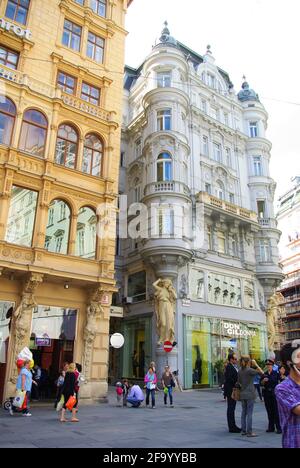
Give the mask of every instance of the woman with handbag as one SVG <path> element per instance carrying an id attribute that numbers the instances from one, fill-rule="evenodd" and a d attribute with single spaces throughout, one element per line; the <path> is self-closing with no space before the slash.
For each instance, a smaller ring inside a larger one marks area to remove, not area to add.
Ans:
<path id="1" fill-rule="evenodd" d="M 256 397 L 255 389 L 254 384 L 254 379 L 257 374 L 263 375 L 264 373 L 262 369 L 258 365 L 255 360 L 251 360 L 250 356 L 241 356 L 240 365 L 241 367 L 238 373 L 238 378 L 237 382 L 240 386 L 240 398 L 242 405 L 242 414 L 241 419 L 242 433 L 240 434 L 250 437 L 256 437 L 256 434 L 252 430 L 252 419 L 254 404 Z"/>
<path id="2" fill-rule="evenodd" d="M 62 410 L 60 421 L 65 423 L 67 420 L 65 416 L 66 409 L 69 409 L 72 413 L 71 422 L 76 422 L 80 421 L 76 418 L 77 406 L 77 401 L 75 396 L 76 392 L 76 386 L 77 382 L 75 370 L 76 370 L 76 364 L 72 362 L 66 372 L 64 381 L 61 394 L 64 396 L 64 404 Z"/>
<path id="3" fill-rule="evenodd" d="M 152 409 L 155 409 L 155 390 L 157 383 L 157 377 L 152 367 L 149 367 L 148 371 L 144 379 L 144 381 L 146 385 L 146 407 L 149 407 L 149 403 L 150 395 L 151 394 L 152 405 Z"/>
<path id="4" fill-rule="evenodd" d="M 175 384 L 174 379 L 169 366 L 167 365 L 166 364 L 165 369 L 165 370 L 162 376 L 162 383 L 164 391 L 164 401 L 165 407 L 167 404 L 167 399 L 169 394 L 170 403 L 170 407 L 174 408 L 173 403 L 173 398 L 172 391 L 174 386 L 175 388 Z"/>

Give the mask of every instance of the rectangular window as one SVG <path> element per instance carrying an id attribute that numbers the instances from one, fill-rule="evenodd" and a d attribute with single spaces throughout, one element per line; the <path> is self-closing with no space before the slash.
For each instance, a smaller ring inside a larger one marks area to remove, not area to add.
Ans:
<path id="1" fill-rule="evenodd" d="M 7 5 L 5 16 L 10 19 L 14 21 L 22 24 L 25 25 L 27 21 L 28 11 L 29 10 L 30 0 L 8 0 Z"/>
<path id="2" fill-rule="evenodd" d="M 58 72 L 57 81 L 57 86 L 64 92 L 73 95 L 77 94 L 76 93 L 76 88 L 77 82 L 76 78 L 63 72 Z"/>
<path id="3" fill-rule="evenodd" d="M 5 240 L 10 243 L 24 246 L 31 247 L 36 213 L 38 193 L 21 187 L 13 186 L 7 225 L 6 236 Z M 28 211 L 28 207 L 25 201 L 31 192 L 32 194 L 32 201 L 31 210 Z"/>
<path id="4" fill-rule="evenodd" d="M 159 236 L 162 237 L 169 237 L 174 235 L 174 212 L 173 210 L 168 208 L 163 208 L 165 209 L 160 209 L 158 213 Z"/>
<path id="5" fill-rule="evenodd" d="M 250 122 L 249 125 L 250 137 L 253 138 L 258 137 L 258 123 L 256 122 Z"/>
<path id="6" fill-rule="evenodd" d="M 228 167 L 232 167 L 232 163 L 231 152 L 230 148 L 226 148 L 225 150 L 226 156 L 226 164 Z"/>
<path id="7" fill-rule="evenodd" d="M 87 102 L 91 103 L 91 104 L 99 106 L 100 102 L 100 89 L 88 84 L 83 82 L 82 85 L 81 95 L 81 99 L 85 100 Z"/>
<path id="8" fill-rule="evenodd" d="M 226 240 L 225 233 L 221 231 L 218 231 L 217 237 L 218 241 L 218 252 L 224 254 L 226 253 Z"/>
<path id="9" fill-rule="evenodd" d="M 171 130 L 171 109 L 167 109 L 167 110 L 158 111 L 157 114 L 157 131 L 166 131 Z"/>
<path id="10" fill-rule="evenodd" d="M 224 112 L 224 124 L 227 126 L 229 126 L 229 118 L 228 114 Z"/>
<path id="11" fill-rule="evenodd" d="M 60 236 L 56 238 L 55 251 L 57 253 L 61 253 L 62 248 L 63 238 L 64 237 Z"/>
<path id="12" fill-rule="evenodd" d="M 202 99 L 201 102 L 201 107 L 203 112 L 206 113 L 207 113 L 207 104 L 206 100 Z"/>
<path id="13" fill-rule="evenodd" d="M 263 200 L 257 200 L 257 210 L 259 219 L 264 219 L 266 217 L 265 214 L 265 201 Z"/>
<path id="14" fill-rule="evenodd" d="M 106 17 L 106 0 L 90 0 L 90 5 L 92 10 L 98 15 L 102 17 Z"/>
<path id="15" fill-rule="evenodd" d="M 135 146 L 135 157 L 136 159 L 140 157 L 142 154 L 142 141 L 140 137 L 137 141 L 136 139 Z"/>
<path id="16" fill-rule="evenodd" d="M 269 241 L 267 240 L 262 239 L 260 240 L 259 241 L 259 251 L 260 261 L 263 262 L 269 262 L 271 257 L 270 246 Z"/>
<path id="17" fill-rule="evenodd" d="M 233 193 L 229 193 L 229 199 L 230 203 L 234 204 L 235 202 L 235 197 Z"/>
<path id="18" fill-rule="evenodd" d="M 214 143 L 213 146 L 213 150 L 214 160 L 218 162 L 222 162 L 221 145 L 217 143 Z"/>
<path id="19" fill-rule="evenodd" d="M 209 73 L 207 74 L 208 82 L 208 86 L 213 87 L 211 88 L 216 88 L 216 80 L 214 76 Z"/>
<path id="20" fill-rule="evenodd" d="M 211 107 L 210 112 L 211 117 L 216 120 L 218 120 L 218 112 L 216 108 Z"/>
<path id="21" fill-rule="evenodd" d="M 76 24 L 68 20 L 65 20 L 62 40 L 62 44 L 76 51 L 80 51 L 81 40 L 82 28 Z"/>
<path id="22" fill-rule="evenodd" d="M 253 167 L 254 175 L 257 176 L 262 176 L 262 161 L 261 156 L 257 156 L 253 157 Z"/>
<path id="23" fill-rule="evenodd" d="M 13 69 L 17 69 L 19 57 L 19 53 L 11 50 L 1 45 L 0 48 L 0 64 L 1 64 Z"/>
<path id="24" fill-rule="evenodd" d="M 141 190 L 139 186 L 137 187 L 135 187 L 134 190 L 134 203 L 138 203 L 140 201 L 141 197 Z"/>
<path id="25" fill-rule="evenodd" d="M 128 276 L 128 287 L 127 289 L 128 297 L 132 298 L 132 302 L 137 302 L 146 300 L 146 273 L 145 271 L 141 271 Z"/>
<path id="26" fill-rule="evenodd" d="M 208 250 L 212 250 L 213 249 L 212 242 L 212 230 L 211 226 L 207 226 L 207 234 L 208 246 Z"/>
<path id="27" fill-rule="evenodd" d="M 232 255 L 234 256 L 238 256 L 238 240 L 237 235 L 233 235 L 231 240 L 232 242 Z"/>
<path id="28" fill-rule="evenodd" d="M 205 186 L 205 192 L 211 195 L 211 184 L 206 183 Z"/>
<path id="29" fill-rule="evenodd" d="M 50 208 L 49 210 L 48 221 L 48 225 L 50 226 L 54 224 L 54 208 Z"/>
<path id="30" fill-rule="evenodd" d="M 209 154 L 208 142 L 208 138 L 207 136 L 203 136 L 202 141 L 202 149 L 203 155 L 208 156 Z"/>
<path id="31" fill-rule="evenodd" d="M 99 63 L 103 63 L 104 52 L 105 40 L 100 37 L 90 32 L 88 33 L 87 52 L 87 56 L 92 59 L 98 62 Z"/>
<path id="32" fill-rule="evenodd" d="M 158 87 L 171 87 L 171 72 L 160 72 L 162 73 L 157 73 L 157 83 Z"/>

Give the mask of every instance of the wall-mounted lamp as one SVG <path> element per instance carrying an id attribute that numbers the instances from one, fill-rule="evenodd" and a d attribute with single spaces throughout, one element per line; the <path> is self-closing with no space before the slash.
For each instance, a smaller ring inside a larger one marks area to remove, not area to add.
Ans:
<path id="1" fill-rule="evenodd" d="M 64 285 L 64 289 L 69 289 L 70 285 L 67 281 Z"/>

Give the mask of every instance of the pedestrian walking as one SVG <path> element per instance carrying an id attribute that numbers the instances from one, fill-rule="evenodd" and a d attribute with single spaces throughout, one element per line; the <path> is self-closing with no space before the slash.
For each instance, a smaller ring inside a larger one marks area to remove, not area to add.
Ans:
<path id="1" fill-rule="evenodd" d="M 275 395 L 275 390 L 276 386 L 280 383 L 279 374 L 277 371 L 273 370 L 274 361 L 270 359 L 266 359 L 267 370 L 261 378 L 261 380 L 263 387 L 263 393 L 265 405 L 268 417 L 268 428 L 265 432 L 275 432 L 275 426 L 277 434 L 281 434 L 282 433 L 280 425 L 279 418 L 277 403 Z"/>
<path id="2" fill-rule="evenodd" d="M 257 374 L 263 375 L 264 373 L 262 369 L 258 365 L 255 360 L 251 360 L 250 356 L 246 355 L 241 357 L 240 364 L 240 369 L 238 373 L 238 378 L 237 382 L 240 386 L 240 397 L 242 405 L 241 428 L 242 432 L 240 433 L 249 437 L 254 437 L 258 436 L 252 431 L 252 418 L 254 406 L 255 399 L 256 397 L 255 392 L 255 388 L 253 383 L 254 379 Z"/>
<path id="3" fill-rule="evenodd" d="M 152 367 L 149 367 L 147 374 L 145 376 L 144 381 L 146 385 L 146 407 L 149 407 L 149 403 L 150 395 L 151 394 L 152 409 L 155 409 L 155 390 L 157 383 L 157 377 Z"/>
<path id="4" fill-rule="evenodd" d="M 65 417 L 67 406 L 66 406 L 70 397 L 75 396 L 76 392 L 76 376 L 75 372 L 76 368 L 76 363 L 71 363 L 68 368 L 65 377 L 62 389 L 62 394 L 64 397 L 64 404 L 62 409 L 60 421 L 65 423 L 67 420 Z M 71 411 L 72 415 L 71 422 L 76 422 L 80 421 L 76 418 L 77 404 L 77 400 Z"/>
<path id="5" fill-rule="evenodd" d="M 131 384 L 133 383 L 129 384 L 129 393 L 127 398 L 127 402 L 133 406 L 131 407 L 138 408 L 144 400 L 144 395 L 142 389 L 136 384 Z"/>
<path id="6" fill-rule="evenodd" d="M 30 368 L 31 362 L 30 360 L 24 360 L 24 364 L 18 377 L 16 385 L 16 389 L 23 392 L 26 392 L 25 401 L 24 407 L 22 411 L 23 416 L 31 417 L 32 415 L 30 412 L 30 400 L 32 385 L 37 385 L 37 383 L 33 380 L 32 375 Z M 17 412 L 16 408 L 12 406 L 10 410 L 10 414 L 12 415 Z"/>
<path id="7" fill-rule="evenodd" d="M 238 361 L 236 353 L 229 353 L 228 358 L 228 362 L 225 368 L 224 378 L 225 378 L 224 382 L 223 393 L 224 396 L 227 400 L 227 418 L 228 428 L 229 432 L 234 433 L 240 433 L 241 429 L 236 425 L 235 418 L 236 401 L 232 397 L 233 388 L 234 388 L 237 382 L 238 378 L 238 368 L 237 363 Z"/>
<path id="8" fill-rule="evenodd" d="M 167 365 L 166 364 L 164 372 L 162 376 L 162 384 L 164 391 L 164 405 L 167 406 L 167 400 L 169 395 L 170 404 L 170 407 L 174 408 L 173 403 L 173 397 L 172 392 L 175 385 L 174 379 L 171 371 L 169 366 Z"/>
<path id="9" fill-rule="evenodd" d="M 281 361 L 289 369 L 289 376 L 280 384 L 275 389 L 275 393 L 277 401 L 281 427 L 283 432 L 282 443 L 283 448 L 300 448 L 300 340 L 294 340 L 294 341 L 283 346 L 281 353 Z"/>
<path id="10" fill-rule="evenodd" d="M 68 371 L 69 363 L 65 362 L 63 368 L 63 369 L 60 373 L 58 378 L 56 382 L 56 398 L 54 406 L 55 410 L 60 400 L 62 395 L 62 390 L 65 376 L 67 369 Z"/>

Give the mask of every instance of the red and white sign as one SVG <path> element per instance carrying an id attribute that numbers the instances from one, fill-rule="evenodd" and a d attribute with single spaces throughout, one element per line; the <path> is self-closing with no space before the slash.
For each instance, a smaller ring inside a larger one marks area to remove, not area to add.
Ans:
<path id="1" fill-rule="evenodd" d="M 171 342 L 169 341 L 165 341 L 164 344 L 163 348 L 166 353 L 167 351 L 167 353 L 172 351 L 173 347 Z"/>

